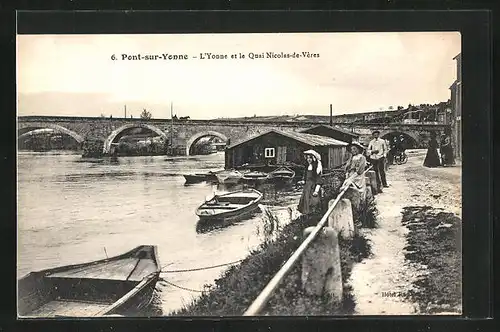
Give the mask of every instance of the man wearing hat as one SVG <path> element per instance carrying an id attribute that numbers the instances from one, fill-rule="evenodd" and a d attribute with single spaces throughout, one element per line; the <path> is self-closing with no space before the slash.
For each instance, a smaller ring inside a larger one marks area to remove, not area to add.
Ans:
<path id="1" fill-rule="evenodd" d="M 373 139 L 369 143 L 367 151 L 370 161 L 376 174 L 376 179 L 379 193 L 383 192 L 382 191 L 382 186 L 386 188 L 388 187 L 386 180 L 385 167 L 385 160 L 388 152 L 388 148 L 386 143 L 384 139 L 379 138 L 380 131 L 376 130 L 372 134 Z"/>

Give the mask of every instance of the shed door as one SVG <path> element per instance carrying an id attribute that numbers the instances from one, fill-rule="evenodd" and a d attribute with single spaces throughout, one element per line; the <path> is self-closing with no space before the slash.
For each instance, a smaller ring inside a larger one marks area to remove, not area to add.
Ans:
<path id="1" fill-rule="evenodd" d="M 277 150 L 277 154 L 276 159 L 277 157 L 277 164 L 283 164 L 286 162 L 287 148 L 286 146 L 278 146 Z"/>

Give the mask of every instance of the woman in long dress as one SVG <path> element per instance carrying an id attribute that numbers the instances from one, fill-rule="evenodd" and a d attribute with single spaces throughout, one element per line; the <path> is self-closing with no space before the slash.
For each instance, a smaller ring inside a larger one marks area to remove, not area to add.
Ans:
<path id="1" fill-rule="evenodd" d="M 363 199 L 366 192 L 366 179 L 364 173 L 367 163 L 366 158 L 363 154 L 364 148 L 361 144 L 357 142 L 352 142 L 348 147 L 349 152 L 350 151 L 351 155 L 345 167 L 346 175 L 346 179 L 342 185 L 341 190 L 348 186 L 360 192 Z"/>
<path id="2" fill-rule="evenodd" d="M 304 152 L 307 163 L 307 168 L 304 174 L 303 180 L 298 183 L 304 185 L 298 207 L 298 211 L 304 215 L 321 212 L 321 196 L 320 192 L 322 184 L 322 170 L 321 157 L 319 153 L 313 150 L 308 150 Z"/>
<path id="3" fill-rule="evenodd" d="M 436 167 L 441 165 L 440 158 L 438 154 L 438 143 L 435 132 L 431 132 L 431 138 L 429 142 L 427 153 L 423 165 L 426 167 Z"/>

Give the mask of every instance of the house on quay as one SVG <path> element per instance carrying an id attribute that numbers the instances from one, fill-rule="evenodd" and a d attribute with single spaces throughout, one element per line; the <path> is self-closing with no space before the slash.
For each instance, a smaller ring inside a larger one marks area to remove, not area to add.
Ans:
<path id="1" fill-rule="evenodd" d="M 323 169 L 333 169 L 341 166 L 345 160 L 346 148 L 349 143 L 329 137 L 300 132 L 287 132 L 274 129 L 266 132 L 230 146 L 225 151 L 225 169 L 231 169 L 243 167 L 254 168 L 270 168 L 282 165 L 296 166 L 300 166 L 304 165 L 304 159 L 303 152 L 310 149 L 314 149 L 321 154 Z"/>
<path id="2" fill-rule="evenodd" d="M 345 129 L 341 128 L 337 126 L 331 126 L 322 124 L 301 131 L 299 132 L 327 137 L 329 137 L 341 141 L 345 142 L 350 143 L 354 141 L 359 141 L 359 137 L 360 135 Z"/>

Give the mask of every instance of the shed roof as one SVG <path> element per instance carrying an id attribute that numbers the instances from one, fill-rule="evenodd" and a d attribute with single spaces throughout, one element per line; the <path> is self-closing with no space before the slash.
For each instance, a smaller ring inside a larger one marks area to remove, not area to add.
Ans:
<path id="1" fill-rule="evenodd" d="M 253 140 L 270 133 L 273 133 L 290 138 L 308 145 L 313 146 L 347 146 L 349 143 L 327 137 L 299 132 L 288 132 L 272 129 L 262 134 L 253 136 L 247 139 L 232 145 L 228 148 L 230 149 L 242 144 Z"/>
<path id="2" fill-rule="evenodd" d="M 299 132 L 306 133 L 314 129 L 323 127 L 324 128 L 334 131 L 337 131 L 347 135 L 349 135 L 353 137 L 359 137 L 359 134 L 354 133 L 345 129 L 341 128 L 337 126 L 332 126 L 321 124 L 301 131 Z"/>

